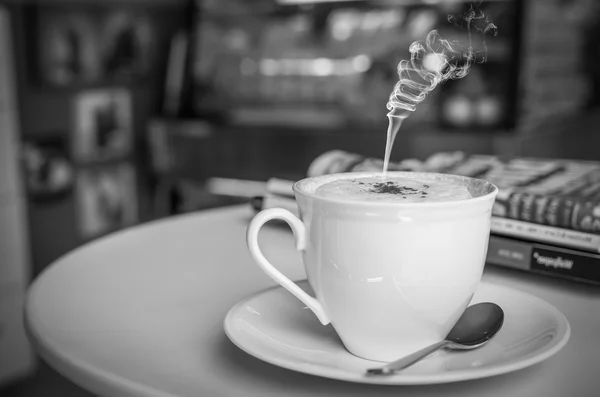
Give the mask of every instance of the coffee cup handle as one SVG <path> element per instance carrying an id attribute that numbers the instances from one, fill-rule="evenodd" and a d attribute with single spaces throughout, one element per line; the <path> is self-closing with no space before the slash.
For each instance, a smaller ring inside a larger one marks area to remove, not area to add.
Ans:
<path id="1" fill-rule="evenodd" d="M 304 250 L 306 245 L 306 232 L 304 223 L 297 217 L 288 210 L 281 208 L 270 208 L 259 212 L 251 221 L 247 230 L 246 238 L 248 247 L 252 256 L 261 269 L 275 281 L 305 304 L 312 310 L 322 324 L 326 325 L 330 323 L 329 317 L 326 313 L 321 303 L 316 299 L 312 297 L 304 291 L 297 285 L 278 270 L 264 257 L 258 243 L 258 234 L 261 227 L 267 222 L 275 219 L 282 220 L 288 223 L 294 233 L 296 249 L 300 251 Z"/>

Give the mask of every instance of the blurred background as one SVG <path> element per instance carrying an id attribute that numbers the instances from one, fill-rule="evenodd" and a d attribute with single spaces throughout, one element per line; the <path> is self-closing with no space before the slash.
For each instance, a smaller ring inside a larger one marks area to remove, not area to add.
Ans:
<path id="1" fill-rule="evenodd" d="M 462 15 L 472 4 L 456 0 L 321 1 L 279 0 L 124 0 L 118 1 L 0 0 L 0 299 L 0 395 L 5 396 L 90 396 L 36 360 L 26 340 L 20 318 L 26 286 L 54 260 L 84 243 L 127 227 L 189 211 L 247 202 L 252 189 L 270 178 L 301 179 L 315 157 L 334 148 L 370 157 L 383 158 L 387 124 L 385 103 L 397 79 L 397 62 L 409 58 L 409 45 L 435 29 L 450 40 L 468 41 L 466 26 L 448 21 L 448 15 Z M 600 57 L 600 7 L 595 0 L 489 0 L 474 3 L 498 28 L 498 36 L 486 36 L 487 62 L 474 64 L 467 78 L 439 85 L 406 121 L 396 139 L 391 161 L 411 158 L 422 159 L 441 151 L 532 157 L 600 160 Z"/>

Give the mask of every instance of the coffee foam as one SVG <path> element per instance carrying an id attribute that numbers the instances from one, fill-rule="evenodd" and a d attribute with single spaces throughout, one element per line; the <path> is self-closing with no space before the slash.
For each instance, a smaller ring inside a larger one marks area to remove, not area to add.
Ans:
<path id="1" fill-rule="evenodd" d="M 462 200 L 473 198 L 467 188 L 461 184 L 433 181 L 424 181 L 412 178 L 400 177 L 389 177 L 376 176 L 360 178 L 340 179 L 324 184 L 317 188 L 315 193 L 319 196 L 355 201 L 417 202 L 442 202 Z"/>
<path id="2" fill-rule="evenodd" d="M 490 194 L 496 190 L 495 186 L 486 181 L 457 175 L 422 172 L 400 171 L 395 171 L 386 173 L 386 178 L 404 178 L 409 180 L 427 184 L 428 182 L 433 183 L 444 183 L 456 186 L 464 186 L 472 198 L 476 198 Z M 320 186 L 339 180 L 365 178 L 382 178 L 382 172 L 347 172 L 349 173 L 331 174 L 304 179 L 296 183 L 294 189 L 298 193 L 311 195 L 315 195 Z"/>

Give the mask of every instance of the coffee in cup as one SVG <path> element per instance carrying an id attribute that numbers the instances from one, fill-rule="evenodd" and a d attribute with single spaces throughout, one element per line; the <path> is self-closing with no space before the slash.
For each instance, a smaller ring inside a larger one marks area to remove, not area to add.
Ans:
<path id="1" fill-rule="evenodd" d="M 490 228 L 491 211 L 497 191 L 496 186 L 481 180 L 455 175 L 407 172 L 369 173 L 354 172 L 307 178 L 293 184 L 300 218 L 285 209 L 273 208 L 261 211 L 251 221 L 246 235 L 250 252 L 257 263 L 268 275 L 307 305 L 324 325 L 331 323 L 347 350 L 356 356 L 375 361 L 389 362 L 443 339 L 458 320 L 470 301 L 480 281 L 486 257 Z M 257 244 L 258 233 L 263 224 L 274 218 L 287 221 L 295 234 L 297 250 L 301 251 L 308 280 L 314 292 L 314 296 L 307 294 L 266 260 Z"/>

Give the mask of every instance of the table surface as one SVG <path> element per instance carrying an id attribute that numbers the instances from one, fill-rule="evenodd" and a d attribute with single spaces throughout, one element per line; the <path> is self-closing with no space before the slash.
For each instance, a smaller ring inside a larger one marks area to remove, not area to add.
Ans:
<path id="1" fill-rule="evenodd" d="M 248 206 L 235 206 L 174 217 L 125 230 L 85 245 L 61 258 L 46 269 L 30 286 L 25 312 L 25 321 L 32 343 L 42 357 L 59 372 L 79 385 L 100 396 L 199 396 L 330 395 L 343 393 L 347 396 L 409 395 L 414 396 L 594 396 L 600 388 L 600 344 L 596 341 L 600 333 L 600 288 L 487 265 L 484 280 L 527 292 L 548 301 L 565 314 L 572 327 L 571 338 L 565 348 L 548 360 L 523 370 L 495 377 L 456 383 L 425 386 L 378 386 L 349 383 L 293 372 L 261 361 L 243 352 L 229 341 L 223 330 L 223 320 L 228 310 L 240 299 L 275 284 L 253 262 L 245 246 L 245 230 L 253 214 Z M 293 236 L 280 226 L 264 227 L 259 238 L 265 255 L 293 280 L 305 279 L 300 255 L 294 249 Z"/>

